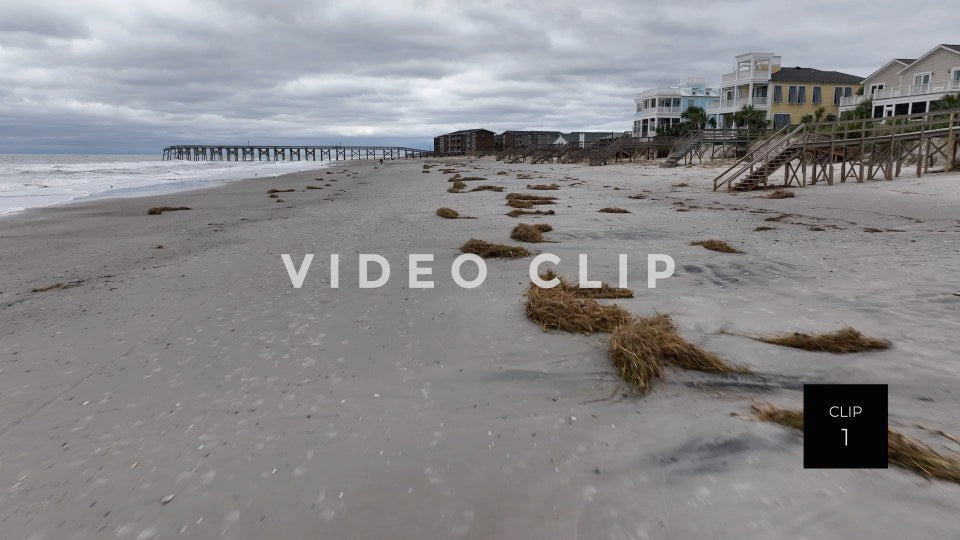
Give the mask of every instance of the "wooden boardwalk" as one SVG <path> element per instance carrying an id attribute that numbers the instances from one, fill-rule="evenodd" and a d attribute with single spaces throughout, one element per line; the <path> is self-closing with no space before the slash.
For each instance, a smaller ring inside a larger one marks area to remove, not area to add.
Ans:
<path id="1" fill-rule="evenodd" d="M 713 180 L 714 191 L 724 187 L 732 191 L 745 191 L 767 186 L 769 177 L 783 169 L 784 186 L 814 184 L 821 181 L 831 185 L 836 181 L 891 180 L 899 175 L 904 165 L 915 167 L 917 177 L 930 171 L 936 161 L 943 163 L 943 170 L 948 171 L 957 167 L 957 157 L 960 150 L 960 110 L 947 110 L 878 119 L 814 123 L 786 127 L 750 148 L 745 156 Z"/>
<path id="2" fill-rule="evenodd" d="M 276 146 L 248 145 L 174 145 L 163 148 L 163 160 L 214 161 L 330 161 L 353 160 L 411 159 L 424 157 L 432 152 L 425 150 L 403 147 L 369 146 L 292 146 L 288 145 Z"/>

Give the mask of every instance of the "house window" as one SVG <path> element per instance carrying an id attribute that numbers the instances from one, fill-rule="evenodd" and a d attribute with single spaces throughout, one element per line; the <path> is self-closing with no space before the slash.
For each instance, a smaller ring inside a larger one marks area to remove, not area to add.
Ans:
<path id="1" fill-rule="evenodd" d="M 834 105 L 839 105 L 842 95 L 842 91 L 843 91 L 842 87 L 838 86 L 834 88 Z"/>
<path id="2" fill-rule="evenodd" d="M 851 97 L 853 93 L 852 88 L 853 87 L 844 87 L 844 94 L 843 92 L 844 97 Z"/>
<path id="3" fill-rule="evenodd" d="M 812 93 L 812 104 L 822 104 L 822 90 L 820 86 L 814 86 Z"/>
<path id="4" fill-rule="evenodd" d="M 798 103 L 798 87 L 792 85 L 788 87 L 788 104 L 794 104 Z"/>
<path id="5" fill-rule="evenodd" d="M 914 86 L 920 86 L 929 84 L 930 82 L 931 73 L 927 72 L 928 73 L 914 74 Z"/>
<path id="6" fill-rule="evenodd" d="M 960 67 L 953 69 L 951 73 L 951 81 L 953 84 L 953 89 L 957 89 L 957 87 L 960 87 Z"/>
<path id="7" fill-rule="evenodd" d="M 778 130 L 791 124 L 791 117 L 790 113 L 775 113 L 773 117 L 773 129 Z"/>
<path id="8" fill-rule="evenodd" d="M 804 86 L 799 86 L 798 89 L 798 103 L 802 104 L 806 102 L 806 97 L 805 95 L 806 91 L 806 87 Z"/>
<path id="9" fill-rule="evenodd" d="M 775 85 L 774 88 L 774 93 L 773 97 L 774 103 L 782 103 L 783 98 L 782 93 L 782 86 L 780 85 Z"/>
<path id="10" fill-rule="evenodd" d="M 869 95 L 873 96 L 874 95 L 879 91 L 884 89 L 885 88 L 885 84 L 881 83 L 879 84 L 874 84 L 870 86 L 870 90 Z"/>

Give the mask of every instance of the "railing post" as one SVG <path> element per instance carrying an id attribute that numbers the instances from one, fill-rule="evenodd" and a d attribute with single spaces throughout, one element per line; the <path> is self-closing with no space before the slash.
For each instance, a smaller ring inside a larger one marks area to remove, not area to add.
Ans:
<path id="1" fill-rule="evenodd" d="M 952 171 L 955 166 L 956 159 L 957 143 L 954 126 L 956 118 L 956 112 L 951 112 L 948 126 L 947 149 L 947 162 L 944 167 L 944 172 Z"/>

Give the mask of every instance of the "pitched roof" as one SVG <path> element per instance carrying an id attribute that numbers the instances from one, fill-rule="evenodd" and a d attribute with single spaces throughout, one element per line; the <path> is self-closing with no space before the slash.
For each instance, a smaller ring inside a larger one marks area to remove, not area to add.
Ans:
<path id="1" fill-rule="evenodd" d="M 803 67 L 783 67 L 772 75 L 771 79 L 775 81 L 792 82 L 813 82 L 836 83 L 844 83 L 859 84 L 863 79 L 862 77 L 835 71 L 827 71 Z"/>
<path id="2" fill-rule="evenodd" d="M 492 131 L 482 128 L 474 128 L 472 129 L 467 129 L 455 131 L 447 134 L 448 135 L 466 134 L 467 133 L 482 131 L 493 133 Z"/>
<path id="3" fill-rule="evenodd" d="M 960 54 L 960 45 L 938 44 L 915 60 L 907 64 L 908 65 L 898 72 L 902 74 L 911 66 L 923 60 L 940 49 L 946 49 L 956 53 Z"/>
<path id="4" fill-rule="evenodd" d="M 902 66 L 907 66 L 915 61 L 914 59 L 910 59 L 902 58 L 896 59 L 896 58 L 889 61 L 883 65 L 874 72 L 864 78 L 862 82 L 865 83 L 870 80 L 878 74 L 887 69 L 891 64 L 898 63 Z"/>

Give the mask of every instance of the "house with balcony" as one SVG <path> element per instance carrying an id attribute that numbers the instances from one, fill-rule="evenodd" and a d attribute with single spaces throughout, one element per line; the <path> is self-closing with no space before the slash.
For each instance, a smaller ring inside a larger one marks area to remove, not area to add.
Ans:
<path id="1" fill-rule="evenodd" d="M 867 99 L 872 99 L 874 119 L 897 115 L 918 114 L 930 110 L 930 104 L 949 94 L 960 92 L 960 45 L 938 44 L 917 59 L 893 59 L 882 66 L 863 81 L 865 95 L 845 97 L 841 102 L 840 111 L 851 110 Z"/>
<path id="2" fill-rule="evenodd" d="M 827 71 L 806 67 L 781 67 L 781 57 L 771 53 L 750 52 L 735 57 L 734 71 L 723 75 L 721 86 L 721 100 L 708 108 L 708 114 L 716 114 L 719 118 L 718 126 L 731 127 L 733 114 L 748 105 L 763 113 L 769 125 L 776 129 L 799 122 L 805 115 L 815 115 L 817 110 L 822 108 L 824 117 L 838 115 L 842 97 L 855 95 L 861 87 L 861 77 L 835 71 Z"/>
<path id="3" fill-rule="evenodd" d="M 708 114 L 717 115 L 719 127 L 728 127 L 732 125 L 732 115 L 746 106 L 750 106 L 765 113 L 769 117 L 770 104 L 768 99 L 771 75 L 780 69 L 781 57 L 773 53 L 750 52 L 735 56 L 734 68 L 732 72 L 723 75 L 720 89 L 721 99 L 707 108 Z"/>
<path id="4" fill-rule="evenodd" d="M 691 106 L 700 107 L 706 111 L 708 107 L 720 100 L 720 92 L 718 88 L 708 87 L 703 79 L 690 78 L 675 86 L 648 89 L 638 94 L 635 99 L 636 107 L 632 133 L 633 137 L 648 137 L 656 135 L 658 128 L 669 128 L 678 126 L 681 122 L 681 114 Z"/>
<path id="5" fill-rule="evenodd" d="M 817 110 L 822 109 L 822 121 L 839 115 L 839 107 L 844 97 L 849 97 L 860 93 L 862 86 L 862 76 L 853 75 L 835 71 L 827 71 L 799 66 L 782 68 L 771 75 L 770 88 L 769 92 L 771 96 L 768 119 L 772 122 L 773 129 L 779 129 L 787 125 L 799 124 L 804 116 L 817 116 Z"/>

